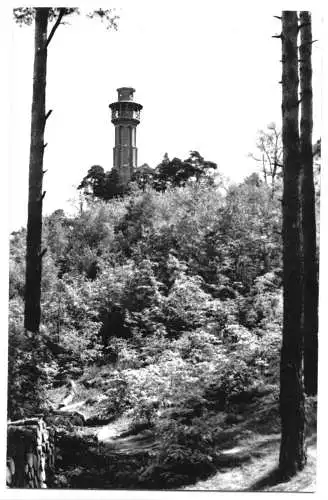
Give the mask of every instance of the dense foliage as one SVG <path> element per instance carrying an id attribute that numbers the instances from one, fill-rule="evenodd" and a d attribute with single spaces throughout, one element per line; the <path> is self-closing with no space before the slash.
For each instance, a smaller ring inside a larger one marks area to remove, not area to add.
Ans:
<path id="1" fill-rule="evenodd" d="M 83 193 L 86 198 L 91 200 L 98 199 L 106 201 L 132 192 L 134 185 L 143 190 L 147 187 L 152 187 L 154 190 L 162 192 L 170 188 L 177 187 L 182 187 L 189 183 L 195 183 L 209 185 L 213 185 L 215 181 L 214 172 L 218 166 L 213 162 L 205 160 L 198 151 L 191 151 L 189 156 L 185 161 L 175 157 L 171 161 L 166 153 L 161 163 L 154 169 L 150 168 L 147 164 L 143 165 L 135 170 L 130 183 L 126 186 L 122 185 L 116 168 L 106 172 L 100 165 L 94 165 L 89 169 L 87 174 L 82 180 L 78 187 Z"/>
<path id="2" fill-rule="evenodd" d="M 281 320 L 281 273 L 280 202 L 267 185 L 255 174 L 240 184 L 228 187 L 225 194 L 213 183 L 191 182 L 181 187 L 168 187 L 163 191 L 149 187 L 135 188 L 130 194 L 107 201 L 89 200 L 88 207 L 77 215 L 68 217 L 61 209 L 44 218 L 43 243 L 48 250 L 43 259 L 42 290 L 42 342 L 38 354 L 38 394 L 42 395 L 70 379 L 102 391 L 110 399 L 102 413 L 116 415 L 127 412 L 137 425 L 143 422 L 154 430 L 160 443 L 151 468 L 144 472 L 144 484 L 167 484 L 166 476 L 174 469 L 180 483 L 191 468 L 204 474 L 213 468 L 215 433 L 209 424 L 212 411 L 229 411 L 235 401 L 261 389 L 266 384 L 277 384 Z M 22 326 L 24 286 L 25 229 L 12 234 L 10 256 L 10 287 L 9 416 L 13 418 L 32 413 L 39 402 L 35 399 L 35 385 L 28 379 L 30 356 Z"/>

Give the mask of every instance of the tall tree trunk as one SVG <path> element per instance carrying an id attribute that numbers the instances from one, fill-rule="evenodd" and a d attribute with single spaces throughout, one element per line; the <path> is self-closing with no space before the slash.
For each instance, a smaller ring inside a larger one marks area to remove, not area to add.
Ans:
<path id="1" fill-rule="evenodd" d="M 286 477 L 290 477 L 303 468 L 306 462 L 305 443 L 304 439 L 305 429 L 304 394 L 302 375 L 302 368 L 303 346 L 301 330 L 302 304 L 302 253 L 300 179 L 300 157 L 298 111 L 298 57 L 297 42 L 298 26 L 297 11 L 283 11 L 282 16 L 282 54 L 283 68 L 282 72 L 283 164 L 284 177 L 283 200 L 283 273 L 284 299 L 283 336 L 281 354 L 280 379 L 280 396 L 281 440 L 279 466 L 282 474 Z"/>
<path id="2" fill-rule="evenodd" d="M 303 305 L 304 309 L 303 326 L 304 348 L 304 381 L 306 394 L 313 395 L 317 393 L 317 371 L 318 349 L 318 287 L 316 243 L 315 196 L 313 173 L 312 135 L 313 123 L 312 94 L 312 64 L 311 60 L 312 48 L 311 14 L 307 11 L 300 11 L 300 23 L 301 43 L 299 51 L 300 57 L 300 80 L 301 110 L 300 137 L 302 172 L 302 200 L 303 204 L 302 217 L 302 224 L 304 240 L 304 274 Z"/>
<path id="3" fill-rule="evenodd" d="M 41 269 L 42 203 L 43 159 L 44 147 L 45 107 L 46 76 L 47 62 L 47 31 L 49 8 L 36 8 L 35 25 L 35 45 L 34 62 L 31 131 L 29 175 L 28 214 L 27 229 L 26 272 L 24 326 L 26 330 L 35 333 L 39 330 L 41 311 L 40 307 L 41 289 Z"/>

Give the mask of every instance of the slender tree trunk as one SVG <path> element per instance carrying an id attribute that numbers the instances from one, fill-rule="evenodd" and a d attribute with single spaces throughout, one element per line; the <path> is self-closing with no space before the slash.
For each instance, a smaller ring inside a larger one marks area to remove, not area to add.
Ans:
<path id="1" fill-rule="evenodd" d="M 267 173 L 265 163 L 264 154 L 262 154 L 262 167 L 264 176 L 264 180 L 266 185 L 268 184 L 267 177 Z"/>
<path id="2" fill-rule="evenodd" d="M 300 174 L 299 128 L 298 119 L 298 57 L 297 42 L 298 26 L 297 11 L 283 11 L 282 16 L 282 53 L 283 69 L 282 74 L 283 162 L 284 176 L 283 207 L 283 274 L 284 298 L 283 337 L 281 355 L 280 378 L 280 396 L 281 440 L 279 464 L 281 473 L 286 477 L 290 477 L 303 468 L 306 462 L 305 443 L 304 439 L 305 429 L 304 394 L 302 376 L 302 358 L 303 352 L 301 329 L 302 305 L 302 273 L 303 265 L 302 260 Z"/>
<path id="3" fill-rule="evenodd" d="M 44 146 L 45 108 L 46 74 L 47 64 L 47 31 L 49 8 L 36 8 L 35 27 L 35 42 L 32 108 L 31 133 L 29 175 L 28 213 L 27 232 L 26 269 L 25 300 L 24 326 L 27 331 L 37 333 L 39 329 L 41 312 L 40 308 L 41 288 L 41 267 L 42 205 L 43 158 Z"/>
<path id="4" fill-rule="evenodd" d="M 317 393 L 317 371 L 318 349 L 318 287 L 316 241 L 315 198 L 313 171 L 312 137 L 313 121 L 312 98 L 312 64 L 311 60 L 312 48 L 311 14 L 307 11 L 300 11 L 300 25 L 301 43 L 299 51 L 300 57 L 300 79 L 301 111 L 300 136 L 302 171 L 302 199 L 303 203 L 302 222 L 304 241 L 304 274 L 303 305 L 304 309 L 303 326 L 304 348 L 304 381 L 306 394 L 313 395 Z"/>

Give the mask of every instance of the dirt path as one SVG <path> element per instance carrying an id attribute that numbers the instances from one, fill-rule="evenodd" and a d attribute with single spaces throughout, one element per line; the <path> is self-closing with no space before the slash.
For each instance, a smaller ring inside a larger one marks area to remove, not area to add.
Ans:
<path id="1" fill-rule="evenodd" d="M 118 454 L 136 454 L 141 452 L 143 453 L 149 450 L 156 448 L 157 444 L 154 438 L 153 432 L 149 429 L 141 431 L 135 434 L 128 433 L 131 423 L 129 419 L 122 418 L 104 426 L 98 430 L 97 435 L 98 441 L 106 446 L 107 449 Z"/>
<path id="2" fill-rule="evenodd" d="M 104 443 L 109 443 L 116 439 L 120 435 L 128 430 L 130 421 L 127 419 L 120 418 L 108 424 L 98 427 L 98 431 L 96 433 L 99 442 Z"/>
<path id="3" fill-rule="evenodd" d="M 129 433 L 129 430 L 131 426 L 131 419 L 123 416 L 107 424 L 88 427 L 84 428 L 83 433 L 87 435 L 92 435 L 96 436 L 99 443 L 105 445 L 107 450 L 111 453 L 120 454 L 134 454 L 143 453 L 149 450 L 156 448 L 156 443 L 153 434 L 149 429 L 137 432 L 133 434 Z M 57 410 L 58 414 L 68 414 L 81 413 L 82 416 L 85 412 L 85 408 L 86 400 L 72 402 L 69 400 Z"/>

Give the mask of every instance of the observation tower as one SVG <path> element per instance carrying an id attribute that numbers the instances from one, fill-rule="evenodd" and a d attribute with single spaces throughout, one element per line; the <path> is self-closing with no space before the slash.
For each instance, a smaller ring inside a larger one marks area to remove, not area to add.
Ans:
<path id="1" fill-rule="evenodd" d="M 115 146 L 113 149 L 113 168 L 117 169 L 122 184 L 126 185 L 130 180 L 134 171 L 137 166 L 136 128 L 140 121 L 140 112 L 143 105 L 134 102 L 133 96 L 135 89 L 128 87 L 117 88 L 118 96 L 118 100 L 109 105 L 112 112 L 111 121 L 115 127 Z"/>

